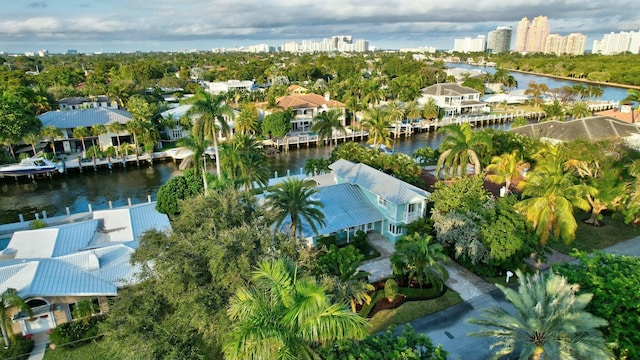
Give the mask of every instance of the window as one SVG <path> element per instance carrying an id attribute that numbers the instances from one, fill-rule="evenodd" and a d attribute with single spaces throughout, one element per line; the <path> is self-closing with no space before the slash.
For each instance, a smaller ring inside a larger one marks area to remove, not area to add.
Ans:
<path id="1" fill-rule="evenodd" d="M 416 204 L 413 203 L 408 205 L 407 210 L 408 213 L 412 213 L 416 211 Z"/>
<path id="2" fill-rule="evenodd" d="M 377 198 L 378 205 L 379 205 L 386 208 L 387 202 L 386 204 L 386 199 L 383 198 L 379 196 Z"/>
<path id="3" fill-rule="evenodd" d="M 395 235 L 400 235 L 402 232 L 402 230 L 400 226 L 397 226 L 391 223 L 389 225 L 388 232 Z"/>

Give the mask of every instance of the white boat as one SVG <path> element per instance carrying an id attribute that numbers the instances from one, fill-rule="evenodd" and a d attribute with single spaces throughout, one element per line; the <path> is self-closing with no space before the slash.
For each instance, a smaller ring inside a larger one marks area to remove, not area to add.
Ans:
<path id="1" fill-rule="evenodd" d="M 392 155 L 394 152 L 394 150 L 387 147 L 383 144 L 378 144 L 377 147 L 377 151 L 379 151 L 381 153 L 388 155 Z M 376 149 L 372 144 L 368 146 L 372 149 Z"/>
<path id="2" fill-rule="evenodd" d="M 61 173 L 64 172 L 64 168 L 53 162 L 41 157 L 24 158 L 20 163 L 2 166 L 0 168 L 0 176 L 13 176 L 15 177 L 20 176 L 42 174 L 52 173 L 57 171 Z"/>

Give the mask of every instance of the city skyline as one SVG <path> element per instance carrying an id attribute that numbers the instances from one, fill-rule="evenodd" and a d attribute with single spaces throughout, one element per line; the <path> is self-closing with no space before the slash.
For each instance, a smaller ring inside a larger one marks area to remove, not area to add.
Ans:
<path id="1" fill-rule="evenodd" d="M 177 1 L 158 0 L 152 3 L 135 0 L 110 0 L 80 3 L 64 0 L 43 0 L 28 2 L 13 2 L 4 4 L 0 19 L 0 51 L 10 53 L 36 52 L 45 48 L 52 53 L 61 53 L 72 48 L 84 53 L 101 52 L 208 50 L 216 48 L 230 48 L 260 44 L 280 46 L 286 42 L 306 40 L 320 40 L 336 34 L 351 34 L 353 38 L 369 41 L 370 46 L 380 49 L 396 49 L 410 47 L 433 47 L 444 50 L 451 49 L 455 38 L 485 35 L 499 26 L 510 26 L 515 30 L 521 17 L 547 16 L 554 33 L 567 34 L 580 31 L 592 40 L 611 32 L 640 30 L 640 18 L 636 12 L 623 10 L 636 7 L 630 0 L 597 1 L 587 4 L 568 1 L 558 4 L 535 4 L 521 0 L 503 1 L 480 0 L 476 1 L 463 0 L 454 4 L 409 2 L 400 0 L 381 2 L 342 1 L 330 0 L 310 4 L 299 1 L 270 0 L 259 3 L 244 1 L 229 2 L 197 0 Z"/>

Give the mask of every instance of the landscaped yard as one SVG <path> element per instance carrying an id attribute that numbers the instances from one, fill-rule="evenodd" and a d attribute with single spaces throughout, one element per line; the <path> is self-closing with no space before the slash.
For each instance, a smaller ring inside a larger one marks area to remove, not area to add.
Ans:
<path id="1" fill-rule="evenodd" d="M 560 242 L 551 244 L 551 248 L 566 254 L 570 254 L 574 248 L 582 251 L 591 252 L 605 248 L 640 235 L 640 226 L 626 225 L 621 219 L 617 219 L 607 216 L 603 219 L 604 226 L 593 226 L 582 222 L 582 220 L 588 218 L 588 214 L 578 212 L 575 217 L 578 222 L 578 228 L 576 232 L 576 238 L 574 242 L 568 245 Z"/>
<path id="2" fill-rule="evenodd" d="M 368 329 L 369 333 L 373 334 L 384 330 L 391 325 L 397 325 L 406 323 L 412 320 L 432 314 L 464 301 L 459 296 L 455 291 L 448 290 L 443 296 L 435 299 L 422 301 L 411 301 L 403 304 L 397 308 L 389 310 L 384 310 L 377 313 L 369 320 Z"/>
<path id="3" fill-rule="evenodd" d="M 113 354 L 109 352 L 97 342 L 94 342 L 73 348 L 59 347 L 53 350 L 48 348 L 45 353 L 44 360 L 109 360 L 113 359 Z"/>

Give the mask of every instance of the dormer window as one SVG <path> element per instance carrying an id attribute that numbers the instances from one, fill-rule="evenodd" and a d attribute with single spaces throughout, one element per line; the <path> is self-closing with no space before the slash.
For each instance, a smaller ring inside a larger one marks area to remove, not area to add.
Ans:
<path id="1" fill-rule="evenodd" d="M 386 209 L 387 204 L 386 199 L 383 198 L 379 196 L 377 198 L 378 205 L 382 207 L 385 207 Z"/>

